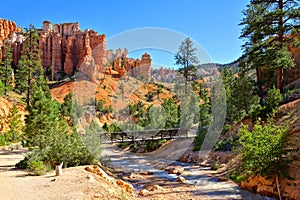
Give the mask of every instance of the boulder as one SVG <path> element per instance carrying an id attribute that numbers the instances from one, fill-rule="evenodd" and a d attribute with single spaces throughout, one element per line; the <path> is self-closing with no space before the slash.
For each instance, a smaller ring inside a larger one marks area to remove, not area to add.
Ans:
<path id="1" fill-rule="evenodd" d="M 140 171 L 139 174 L 144 175 L 153 175 L 153 172 L 149 171 Z"/>
<path id="2" fill-rule="evenodd" d="M 143 196 L 147 196 L 150 192 L 146 189 L 142 189 L 144 190 L 140 190 L 138 193 L 138 195 Z"/>
<path id="3" fill-rule="evenodd" d="M 130 179 L 144 179 L 143 176 L 139 175 L 140 174 L 131 173 L 129 176 Z"/>
<path id="4" fill-rule="evenodd" d="M 169 174 L 175 174 L 179 175 L 183 173 L 184 169 L 183 167 L 179 166 L 168 166 L 165 170 L 166 172 L 167 170 Z"/>
<path id="5" fill-rule="evenodd" d="M 152 185 L 154 186 L 150 186 L 146 188 L 147 190 L 152 191 L 162 190 L 164 188 L 158 185 Z"/>
<path id="6" fill-rule="evenodd" d="M 130 184 L 121 180 L 116 180 L 116 184 L 127 192 L 132 193 L 134 192 L 134 187 Z"/>

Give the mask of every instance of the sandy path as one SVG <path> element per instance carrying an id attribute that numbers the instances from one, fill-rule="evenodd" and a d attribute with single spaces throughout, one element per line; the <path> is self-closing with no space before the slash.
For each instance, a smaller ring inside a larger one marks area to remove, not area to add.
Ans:
<path id="1" fill-rule="evenodd" d="M 120 196 L 120 192 L 107 183 L 103 183 L 103 180 L 97 179 L 99 177 L 95 177 L 95 181 L 91 182 L 88 177 L 90 173 L 84 170 L 84 166 L 73 168 L 63 169 L 64 174 L 63 176 L 55 177 L 55 172 L 52 171 L 42 176 L 28 176 L 25 171 L 14 168 L 15 164 L 24 157 L 26 150 L 22 149 L 23 150 L 7 151 L 0 150 L 0 200 L 56 200 L 58 199 L 63 200 L 102 199 L 100 200 L 111 199 L 116 199 Z M 110 194 L 112 198 L 109 197 Z"/>

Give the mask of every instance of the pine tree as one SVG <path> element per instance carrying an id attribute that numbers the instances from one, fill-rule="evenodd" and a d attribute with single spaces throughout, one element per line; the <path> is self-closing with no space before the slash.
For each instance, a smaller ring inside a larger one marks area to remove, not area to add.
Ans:
<path id="1" fill-rule="evenodd" d="M 174 99 L 172 98 L 168 98 L 170 99 L 165 99 L 162 105 L 165 111 L 166 115 L 165 129 L 166 128 L 177 128 L 179 124 L 179 112 L 178 107 Z"/>
<path id="2" fill-rule="evenodd" d="M 13 76 L 12 61 L 13 61 L 11 48 L 10 43 L 7 42 L 6 44 L 5 53 L 5 57 L 3 61 L 1 62 L 0 69 L 0 79 L 4 85 L 4 93 L 6 96 L 7 91 L 10 91 L 12 88 L 13 80 Z"/>
<path id="3" fill-rule="evenodd" d="M 232 115 L 235 119 L 239 120 L 246 116 L 250 113 L 252 107 L 259 105 L 259 98 L 254 93 L 254 85 L 244 73 L 240 73 L 234 80 L 231 86 L 231 96 L 228 103 L 232 108 Z"/>
<path id="4" fill-rule="evenodd" d="M 0 95 L 4 95 L 5 88 L 4 85 L 0 79 Z"/>
<path id="5" fill-rule="evenodd" d="M 165 126 L 166 117 L 165 115 L 164 108 L 163 110 L 160 106 L 156 106 L 152 105 L 148 107 L 147 111 L 149 118 L 149 124 L 144 128 L 149 129 L 158 129 L 156 130 L 163 129 Z"/>
<path id="6" fill-rule="evenodd" d="M 32 89 L 33 93 L 31 98 L 29 108 L 28 106 L 29 115 L 26 119 L 25 133 L 26 133 L 28 144 L 33 146 L 37 146 L 41 149 L 45 149 L 49 142 L 49 138 L 51 138 L 56 132 L 58 128 L 59 120 L 59 104 L 55 102 L 48 98 L 44 91 L 33 82 Z"/>
<path id="7" fill-rule="evenodd" d="M 34 81 L 38 87 L 42 88 L 42 89 L 49 98 L 50 94 L 47 84 L 47 80 L 44 76 L 44 71 L 40 61 L 39 41 L 39 37 L 36 30 L 33 25 L 30 25 L 29 28 L 26 28 L 26 32 L 24 34 L 25 40 L 23 43 L 23 47 L 21 52 L 21 56 L 17 70 L 16 77 L 17 85 L 17 89 L 18 87 L 20 93 L 26 92 L 26 102 L 28 107 L 30 103 L 30 99 L 32 91 L 32 85 Z"/>
<path id="8" fill-rule="evenodd" d="M 199 62 L 197 56 L 195 55 L 197 49 L 195 48 L 193 43 L 191 39 L 188 37 L 182 42 L 177 53 L 174 58 L 175 58 L 176 64 L 177 65 L 181 66 L 179 70 L 179 72 L 183 75 L 185 83 L 185 94 L 187 94 L 187 86 L 189 81 L 194 79 L 195 76 L 196 66 Z"/>
<path id="9" fill-rule="evenodd" d="M 10 111 L 10 113 L 7 118 L 6 121 L 7 125 L 8 123 L 9 130 L 6 135 L 6 141 L 16 142 L 21 140 L 22 138 L 21 139 L 23 124 L 21 118 L 21 114 L 20 114 L 18 109 L 16 105 L 14 104 Z"/>
<path id="10" fill-rule="evenodd" d="M 272 1 L 266 0 L 251 0 L 244 13 L 245 16 L 240 25 L 244 26 L 241 37 L 247 40 L 243 47 L 248 58 L 248 65 L 257 70 L 257 81 L 261 84 L 262 76 L 261 68 L 264 67 L 268 70 L 271 70 L 277 77 L 276 84 L 278 89 L 282 90 L 283 76 L 283 70 L 295 66 L 289 47 L 292 45 L 297 45 L 298 42 L 292 34 L 293 30 L 299 26 L 300 19 L 299 4 L 297 0 L 276 0 Z M 259 85 L 260 90 L 262 90 L 261 85 Z"/>

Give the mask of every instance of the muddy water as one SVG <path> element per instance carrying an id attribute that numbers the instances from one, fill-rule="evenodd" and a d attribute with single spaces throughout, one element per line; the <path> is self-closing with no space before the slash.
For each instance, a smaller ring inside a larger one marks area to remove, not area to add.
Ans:
<path id="1" fill-rule="evenodd" d="M 176 180 L 178 176 L 174 174 L 169 174 L 164 170 L 166 166 L 171 165 L 178 165 L 183 167 L 185 171 L 181 176 L 185 177 L 187 183 L 190 184 L 196 185 L 201 193 L 213 199 L 228 199 L 244 199 L 248 200 L 267 199 L 272 199 L 272 198 L 260 196 L 241 189 L 238 185 L 230 181 L 224 182 L 218 182 L 216 177 L 209 176 L 207 175 L 210 169 L 203 167 L 187 163 L 185 163 L 158 157 L 153 155 L 133 154 L 134 153 L 125 152 L 119 149 L 114 145 L 105 145 L 104 148 L 103 155 L 107 155 L 110 160 L 109 165 L 117 171 L 127 173 L 132 173 L 142 171 L 149 171 L 153 172 L 153 175 L 157 177 L 173 181 L 177 181 Z"/>

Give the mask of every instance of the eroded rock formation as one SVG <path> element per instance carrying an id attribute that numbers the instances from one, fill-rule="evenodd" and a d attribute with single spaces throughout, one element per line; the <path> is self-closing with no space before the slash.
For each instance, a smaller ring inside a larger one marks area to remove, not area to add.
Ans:
<path id="1" fill-rule="evenodd" d="M 110 65 L 113 65 L 113 69 L 117 71 L 120 76 L 122 76 L 126 74 L 130 76 L 139 78 L 143 77 L 144 79 L 149 80 L 150 79 L 151 71 L 151 67 L 152 61 L 151 56 L 147 53 L 143 54 L 141 58 L 141 59 L 128 58 L 128 51 L 125 47 L 123 53 L 121 49 L 117 49 L 115 53 L 111 50 L 107 50 L 107 60 Z"/>
<path id="2" fill-rule="evenodd" d="M 20 42 L 22 41 L 22 37 L 20 33 L 22 33 L 22 29 L 19 27 L 17 27 L 15 22 L 3 19 L 0 19 L 0 59 L 3 59 L 4 54 L 5 50 L 5 45 L 6 41 L 10 40 L 14 42 Z M 17 47 L 20 48 L 20 47 L 21 46 Z"/>
<path id="3" fill-rule="evenodd" d="M 61 73 L 64 73 L 69 75 L 73 74 L 78 70 L 87 75 L 90 80 L 94 82 L 95 80 L 95 72 L 100 72 L 104 67 L 106 63 L 106 39 L 104 34 L 100 35 L 96 32 L 92 30 L 81 31 L 78 23 L 73 23 L 55 24 L 53 27 L 50 21 L 43 21 L 43 28 L 38 30 L 41 39 L 40 40 L 41 59 L 42 65 L 46 68 L 50 67 L 52 74 L 52 79 L 58 79 Z"/>
<path id="4" fill-rule="evenodd" d="M 37 29 L 40 38 L 39 43 L 41 54 L 41 63 L 51 80 L 57 80 L 66 75 L 71 75 L 78 71 L 91 81 L 96 82 L 100 77 L 100 73 L 104 73 L 108 69 L 117 71 L 118 75 L 123 77 L 124 73 L 134 77 L 143 77 L 149 80 L 150 78 L 151 64 L 151 58 L 149 54 L 145 53 L 141 59 L 128 58 L 128 50 L 117 49 L 115 52 L 111 50 L 106 51 L 106 36 L 103 34 L 99 34 L 93 30 L 81 30 L 78 23 L 70 23 L 56 24 L 52 25 L 51 21 L 44 21 L 41 29 Z M 5 41 L 7 40 L 11 41 L 13 52 L 14 66 L 17 66 L 21 55 L 22 43 L 24 39 L 21 28 L 18 28 L 15 23 L 7 20 L 0 20 L 0 45 L 1 49 L 0 54 L 0 59 L 4 53 Z"/>

